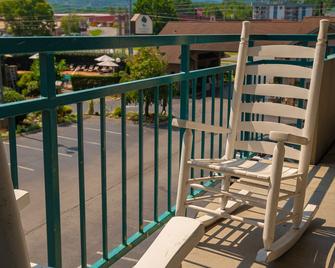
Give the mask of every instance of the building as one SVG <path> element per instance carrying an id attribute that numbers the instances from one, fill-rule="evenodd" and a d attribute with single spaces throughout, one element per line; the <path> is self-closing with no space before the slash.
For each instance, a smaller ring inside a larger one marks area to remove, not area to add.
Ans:
<path id="1" fill-rule="evenodd" d="M 167 23 L 160 33 L 160 35 L 167 35 L 176 34 L 180 35 L 195 34 L 239 34 L 241 31 L 241 21 L 235 21 L 197 22 L 193 21 L 174 21 Z M 279 20 L 261 20 L 252 22 L 251 31 L 254 34 L 302 34 L 317 33 L 320 17 L 306 17 L 301 21 Z M 191 69 L 200 69 L 220 65 L 221 58 L 228 57 L 227 52 L 237 52 L 238 48 L 238 43 L 234 42 L 227 42 L 223 43 L 201 44 L 191 45 Z M 180 48 L 177 46 L 166 46 L 160 47 L 160 51 L 164 54 L 169 64 L 169 73 L 175 73 L 180 71 Z M 335 17 L 326 17 L 334 23 L 330 27 L 329 32 L 335 32 Z M 267 44 L 266 40 L 261 42 Z M 260 43 L 256 42 L 255 45 L 259 45 Z M 288 43 L 283 41 L 280 43 Z"/>
<path id="2" fill-rule="evenodd" d="M 87 35 L 89 31 L 99 28 L 102 33 L 100 34 L 106 36 L 110 35 L 114 36 L 115 35 L 123 35 L 128 34 L 129 30 L 128 24 L 129 20 L 128 18 L 128 14 L 114 14 L 112 15 L 108 13 L 75 13 L 75 15 L 81 18 L 83 26 L 81 31 L 81 35 Z M 63 34 L 61 27 L 61 19 L 64 17 L 69 15 L 69 13 L 55 13 L 56 28 L 55 35 L 59 35 Z"/>
<path id="3" fill-rule="evenodd" d="M 282 2 L 273 3 L 269 2 L 256 2 L 252 4 L 253 8 L 253 19 L 262 20 L 270 19 L 279 20 L 296 20 L 301 21 L 304 17 L 313 16 L 313 5 L 309 4 L 286 3 Z"/>

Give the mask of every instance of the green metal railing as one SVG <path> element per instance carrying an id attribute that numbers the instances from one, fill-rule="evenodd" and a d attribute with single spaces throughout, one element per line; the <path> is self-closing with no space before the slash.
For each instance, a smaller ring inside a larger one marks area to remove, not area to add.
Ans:
<path id="1" fill-rule="evenodd" d="M 0 55 L 9 54 L 40 53 L 41 87 L 41 94 L 39 98 L 0 105 L 0 119 L 9 118 L 9 139 L 11 174 L 15 188 L 19 187 L 17 152 L 16 147 L 16 116 L 42 110 L 45 193 L 48 265 L 52 267 L 62 267 L 61 217 L 60 206 L 57 125 L 57 107 L 68 104 L 77 104 L 78 170 L 79 192 L 81 259 L 81 267 L 87 267 L 87 256 L 85 191 L 83 106 L 83 102 L 94 99 L 100 99 L 100 134 L 101 208 L 102 258 L 96 261 L 91 267 L 107 267 L 119 259 L 169 220 L 174 215 L 174 202 L 172 198 L 172 117 L 173 99 L 180 97 L 180 118 L 196 120 L 206 123 L 206 114 L 210 112 L 210 124 L 217 122 L 221 125 L 228 121 L 235 65 L 220 66 L 198 70 L 190 70 L 190 45 L 195 44 L 233 42 L 238 42 L 240 37 L 236 35 L 200 35 L 172 36 L 90 37 L 40 37 L 18 38 L 8 37 L 0 38 Z M 63 94 L 56 94 L 55 83 L 54 53 L 58 52 L 136 47 L 158 46 L 171 45 L 181 46 L 181 69 L 178 73 L 129 82 L 99 87 Z M 144 100 L 143 91 L 148 88 L 154 90 L 154 172 L 153 199 L 154 203 L 153 216 L 154 221 L 145 225 L 143 215 L 144 178 L 143 161 L 144 155 L 143 141 L 145 137 L 143 133 L 144 123 L 142 112 L 139 112 L 138 131 L 138 232 L 128 235 L 127 222 L 127 148 L 126 93 L 134 90 L 138 90 L 138 109 L 143 112 Z M 113 248 L 109 247 L 108 232 L 107 175 L 106 168 L 106 96 L 121 94 L 121 176 L 122 238 L 119 246 Z M 158 208 L 159 198 L 159 178 L 161 174 L 159 166 L 159 101 L 162 88 L 167 88 L 168 117 L 167 156 L 167 190 L 166 211 L 160 215 Z M 210 157 L 222 156 L 223 135 L 219 135 L 216 143 L 216 138 L 212 133 L 209 137 L 209 147 L 206 146 L 206 136 L 203 131 L 200 135 L 200 145 L 193 137 L 192 156 L 198 152 L 204 158 L 207 151 Z M 261 40 L 307 42 L 316 40 L 316 35 L 259 35 L 251 36 L 252 43 Z M 196 118 L 197 102 L 199 96 L 201 101 L 201 118 Z M 219 100 L 219 114 L 216 114 L 216 105 L 217 91 Z M 209 93 L 211 107 L 206 107 Z M 223 106 L 226 92 L 227 107 Z M 329 35 L 329 39 L 335 39 L 335 35 Z M 249 139 L 251 135 L 245 134 L 244 138 Z M 250 115 L 246 115 L 246 120 L 250 120 Z M 208 81 L 211 85 L 207 91 Z M 191 194 L 199 193 L 192 190 Z M 180 142 L 183 133 L 181 129 Z M 246 95 L 245 100 L 250 101 Z M 193 169 L 191 175 L 195 176 Z M 202 170 L 200 175 L 205 175 Z M 306 64 L 299 62 L 295 64 Z"/>

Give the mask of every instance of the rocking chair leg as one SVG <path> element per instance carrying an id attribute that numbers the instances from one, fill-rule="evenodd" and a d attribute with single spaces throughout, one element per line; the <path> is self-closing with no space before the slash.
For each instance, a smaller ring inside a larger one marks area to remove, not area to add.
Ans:
<path id="1" fill-rule="evenodd" d="M 284 145 L 282 142 L 278 142 L 274 150 L 271 175 L 267 201 L 265 214 L 265 218 L 263 234 L 263 241 L 265 250 L 271 250 L 271 247 L 274 240 L 276 221 L 279 193 L 280 189 L 281 177 L 282 170 L 285 151 Z"/>
<path id="2" fill-rule="evenodd" d="M 190 129 L 186 129 L 184 134 L 182 148 L 180 163 L 180 169 L 178 183 L 178 187 L 176 205 L 176 216 L 185 216 L 185 204 L 187 196 L 187 180 L 189 177 L 190 170 L 189 166 L 187 162 L 190 158 L 191 154 L 192 132 Z"/>
<path id="3" fill-rule="evenodd" d="M 221 182 L 221 190 L 226 191 L 228 191 L 230 186 L 230 176 L 225 176 L 223 180 Z M 225 210 L 228 200 L 228 197 L 227 196 L 223 196 L 221 199 L 221 210 Z"/>
<path id="4" fill-rule="evenodd" d="M 307 176 L 303 176 L 299 178 L 298 177 L 296 188 L 296 193 L 300 193 L 294 199 L 293 213 L 294 217 L 292 221 L 293 221 L 293 225 L 295 229 L 298 229 L 302 220 L 303 210 L 304 206 L 305 192 L 307 185 Z"/>

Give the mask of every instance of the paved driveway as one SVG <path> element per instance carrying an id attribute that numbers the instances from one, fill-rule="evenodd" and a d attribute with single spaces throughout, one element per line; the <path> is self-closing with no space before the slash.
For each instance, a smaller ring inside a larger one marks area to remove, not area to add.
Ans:
<path id="1" fill-rule="evenodd" d="M 31 261 L 42 264 L 47 265 L 44 185 L 43 166 L 42 133 L 36 133 L 23 136 L 17 138 L 20 188 L 30 191 L 31 203 L 22 213 L 22 219 L 26 235 Z M 59 156 L 62 245 L 63 267 L 78 267 L 80 263 L 79 197 L 78 182 L 77 141 L 76 124 L 58 127 Z M 101 257 L 101 197 L 99 117 L 94 116 L 84 121 L 85 180 L 86 194 L 87 244 L 88 263 L 92 263 Z M 121 243 L 121 127 L 120 120 L 114 119 L 107 119 L 107 175 L 108 197 L 108 227 L 109 249 Z M 131 122 L 127 122 L 127 205 L 128 235 L 132 234 L 138 230 L 138 126 Z M 154 145 L 154 128 L 147 125 L 144 129 L 144 220 L 146 224 L 153 220 Z M 161 125 L 159 132 L 159 213 L 164 212 L 167 208 L 167 143 L 168 133 L 165 125 Z M 173 131 L 173 153 L 172 200 L 175 200 L 177 180 L 179 152 L 179 131 Z M 148 240 L 122 259 L 115 267 L 131 267 L 141 255 L 151 240 Z M 179 105 L 177 101 L 173 103 L 174 115 L 178 116 Z M 200 121 L 201 107 L 199 99 L 197 105 L 197 117 Z M 215 109 L 217 115 L 219 107 L 217 100 Z M 210 111 L 210 99 L 206 108 Z M 206 138 L 207 148 L 210 139 Z M 208 112 L 207 123 L 210 120 Z M 214 144 L 217 146 L 217 136 Z M 136 107 L 129 107 L 129 109 L 136 109 Z M 199 140 L 200 134 L 195 139 Z M 199 154 L 199 148 L 195 152 Z"/>

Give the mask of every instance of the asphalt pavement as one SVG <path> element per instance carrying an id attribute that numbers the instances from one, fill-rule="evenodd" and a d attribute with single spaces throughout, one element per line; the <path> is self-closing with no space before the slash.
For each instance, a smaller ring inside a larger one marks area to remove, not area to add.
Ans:
<path id="1" fill-rule="evenodd" d="M 47 256 L 43 158 L 43 141 L 42 132 L 17 137 L 17 141 L 19 180 L 20 188 L 30 191 L 31 204 L 21 212 L 23 224 L 31 260 L 36 263 L 47 265 Z M 63 267 L 80 267 L 80 243 L 78 165 L 77 128 L 75 123 L 70 126 L 58 126 L 58 145 L 60 190 Z M 87 248 L 88 264 L 93 263 L 101 257 L 102 245 L 101 214 L 100 131 L 100 116 L 92 116 L 84 120 L 85 190 Z M 107 204 L 108 216 L 108 246 L 110 250 L 121 243 L 121 198 L 121 123 L 119 119 L 107 119 L 106 131 L 107 143 L 107 178 L 108 200 Z M 127 223 L 129 236 L 138 231 L 138 161 L 138 125 L 127 120 Z M 154 128 L 150 125 L 145 125 L 144 130 L 144 163 L 143 167 L 144 191 L 143 207 L 144 223 L 148 225 L 153 219 L 154 151 Z M 167 208 L 167 148 L 168 134 L 166 123 L 159 126 L 159 212 L 163 213 Z M 178 170 L 179 148 L 179 131 L 175 130 L 172 133 L 172 200 L 175 200 Z M 145 250 L 155 236 L 153 236 L 132 251 L 115 264 L 115 267 L 132 267 Z M 211 122 L 211 101 L 208 97 L 206 105 L 206 121 Z M 201 100 L 196 101 L 196 115 L 197 121 L 201 121 Z M 179 116 L 179 100 L 173 100 L 173 116 Z M 219 122 L 219 99 L 215 100 L 215 123 Z M 107 109 L 111 110 L 117 105 L 117 101 L 107 100 Z M 208 156 L 210 135 L 206 134 L 206 156 Z M 137 110 L 137 105 L 130 105 L 127 110 Z M 218 138 L 215 134 L 215 150 L 217 153 Z M 200 135 L 196 135 L 196 143 L 199 144 Z M 196 147 L 196 155 L 200 153 L 200 148 Z M 95 108 L 98 109 L 99 103 L 95 100 Z M 227 119 L 224 115 L 224 125 Z"/>

